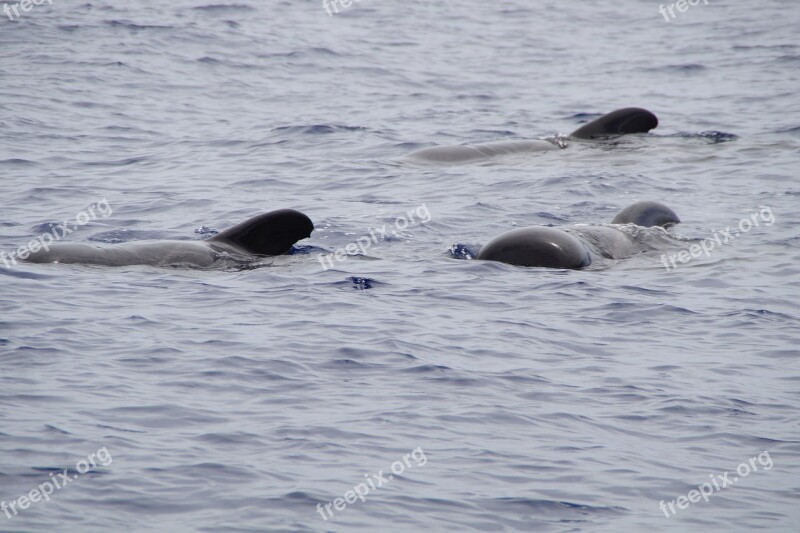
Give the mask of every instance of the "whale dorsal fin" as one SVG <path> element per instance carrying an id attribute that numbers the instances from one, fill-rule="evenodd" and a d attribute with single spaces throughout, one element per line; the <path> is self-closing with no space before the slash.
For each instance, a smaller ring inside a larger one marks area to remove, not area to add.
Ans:
<path id="1" fill-rule="evenodd" d="M 658 126 L 658 118 L 651 112 L 642 108 L 631 107 L 613 111 L 589 123 L 574 131 L 571 136 L 576 138 L 589 139 L 597 137 L 636 133 L 645 133 Z"/>
<path id="2" fill-rule="evenodd" d="M 290 209 L 281 209 L 256 216 L 223 231 L 207 240 L 211 242 L 229 243 L 257 255 L 281 255 L 287 253 L 297 241 L 309 237 L 314 228 L 312 221 L 304 214 L 298 211 Z"/>

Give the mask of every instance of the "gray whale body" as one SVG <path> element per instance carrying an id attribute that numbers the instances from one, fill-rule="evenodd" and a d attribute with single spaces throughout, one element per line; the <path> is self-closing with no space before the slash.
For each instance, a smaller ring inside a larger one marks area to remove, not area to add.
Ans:
<path id="1" fill-rule="evenodd" d="M 284 209 L 258 215 L 203 241 L 147 241 L 101 246 L 85 244 L 54 244 L 49 246 L 49 250 L 42 249 L 29 255 L 26 261 L 34 263 L 55 263 L 86 264 L 110 266 L 128 266 L 132 265 L 209 267 L 224 253 L 242 257 L 283 255 L 299 240 L 309 237 L 314 228 L 312 221 L 305 214 L 289 209 Z"/>
<path id="2" fill-rule="evenodd" d="M 482 248 L 475 259 L 496 261 L 518 266 L 580 269 L 589 266 L 592 262 L 592 251 L 610 259 L 623 259 L 636 253 L 638 249 L 633 238 L 625 232 L 606 226 L 578 226 L 566 230 L 542 226 L 536 226 L 512 230 L 498 236 Z M 622 210 L 613 220 L 612 224 L 634 224 L 645 227 L 666 227 L 681 222 L 670 208 L 656 202 L 638 202 Z"/>
<path id="3" fill-rule="evenodd" d="M 487 143 L 447 146 L 437 146 L 420 149 L 407 155 L 404 159 L 410 162 L 455 164 L 480 161 L 503 155 L 560 150 L 562 147 L 553 142 L 541 139 L 535 140 L 512 140 Z M 617 110 L 607 114 L 575 130 L 570 136 L 576 139 L 594 139 L 634 133 L 645 133 L 658 126 L 657 117 L 651 112 L 641 108 L 630 107 Z"/>
<path id="4" fill-rule="evenodd" d="M 542 152 L 560 149 L 557 145 L 545 140 L 514 140 L 479 144 L 446 146 L 437 146 L 420 149 L 406 156 L 406 160 L 413 161 L 436 163 L 464 163 L 485 160 L 496 156 L 532 152 Z"/>

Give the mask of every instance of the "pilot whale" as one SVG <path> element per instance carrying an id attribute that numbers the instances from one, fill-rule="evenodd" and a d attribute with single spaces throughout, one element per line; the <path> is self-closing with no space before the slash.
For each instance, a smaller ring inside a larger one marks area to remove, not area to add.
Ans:
<path id="1" fill-rule="evenodd" d="M 612 259 L 622 259 L 633 255 L 641 250 L 634 238 L 627 233 L 610 226 L 575 226 L 565 230 L 543 226 L 535 226 L 512 230 L 495 238 L 480 250 L 476 259 L 496 261 L 519 266 L 577 269 L 588 267 L 592 262 L 592 256 L 600 256 Z M 656 202 L 646 201 L 633 204 L 620 211 L 612 221 L 611 224 L 633 224 L 644 227 L 652 227 L 657 226 L 665 228 L 680 222 L 678 217 L 669 207 Z"/>
<path id="2" fill-rule="evenodd" d="M 226 254 L 245 259 L 255 256 L 272 256 L 286 254 L 297 241 L 309 237 L 314 228 L 312 221 L 303 213 L 290 209 L 282 209 L 258 215 L 202 241 L 180 241 L 174 240 L 133 242 L 115 245 L 100 246 L 85 244 L 55 244 L 30 254 L 25 261 L 36 263 L 70 263 L 115 266 L 138 265 L 208 267 Z"/>
<path id="3" fill-rule="evenodd" d="M 484 160 L 501 155 L 559 150 L 563 146 L 548 140 L 539 139 L 535 140 L 512 140 L 487 143 L 450 146 L 435 146 L 418 150 L 407 155 L 404 159 L 411 162 L 434 163 L 465 163 Z M 632 107 L 613 111 L 575 130 L 569 137 L 576 139 L 596 139 L 634 133 L 645 133 L 657 127 L 658 119 L 654 114 L 646 109 Z"/>

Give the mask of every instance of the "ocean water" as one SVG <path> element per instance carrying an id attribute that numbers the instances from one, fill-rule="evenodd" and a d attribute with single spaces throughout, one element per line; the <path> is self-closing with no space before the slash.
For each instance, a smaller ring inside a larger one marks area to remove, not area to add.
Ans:
<path id="1" fill-rule="evenodd" d="M 700 2 L 666 21 L 656 0 L 562 2 L 377 0 L 326 11 L 319 1 L 198 0 L 54 2 L 32 6 L 13 21 L 0 14 L 0 250 L 9 253 L 63 221 L 78 227 L 61 240 L 112 244 L 147 239 L 198 239 L 271 209 L 294 208 L 309 214 L 317 229 L 290 254 L 246 268 L 205 269 L 0 264 L 0 502 L 17 506 L 0 512 L 0 531 L 245 531 L 797 531 L 800 514 L 800 236 L 800 96 L 800 5 L 790 0 Z M 462 259 L 513 226 L 605 224 L 622 208 L 640 199 L 664 202 L 683 219 L 669 237 L 649 234 L 650 251 L 581 271 L 528 268 Z M 642 106 L 658 114 L 660 126 L 649 134 L 598 143 L 572 142 L 563 150 L 458 166 L 410 166 L 402 156 L 426 146 L 564 135 L 598 115 L 625 106 Z M 386 225 L 387 235 L 361 254 L 323 269 L 321 258 Z M 668 270 L 662 261 L 728 229 L 739 234 L 710 252 Z M 31 491 L 53 489 L 47 500 L 30 503 Z"/>

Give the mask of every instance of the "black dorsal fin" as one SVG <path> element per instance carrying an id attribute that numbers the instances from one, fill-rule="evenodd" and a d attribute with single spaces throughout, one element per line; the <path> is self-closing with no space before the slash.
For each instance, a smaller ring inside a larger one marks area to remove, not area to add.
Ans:
<path id="1" fill-rule="evenodd" d="M 312 221 L 304 214 L 298 211 L 290 209 L 282 209 L 256 216 L 225 230 L 211 238 L 209 241 L 229 243 L 257 255 L 281 255 L 287 253 L 297 241 L 309 237 L 314 228 Z"/>
<path id="2" fill-rule="evenodd" d="M 658 118 L 651 112 L 642 108 L 631 107 L 617 110 L 609 113 L 589 123 L 574 131 L 571 136 L 576 138 L 589 139 L 598 137 L 637 133 L 645 133 L 658 126 Z"/>

